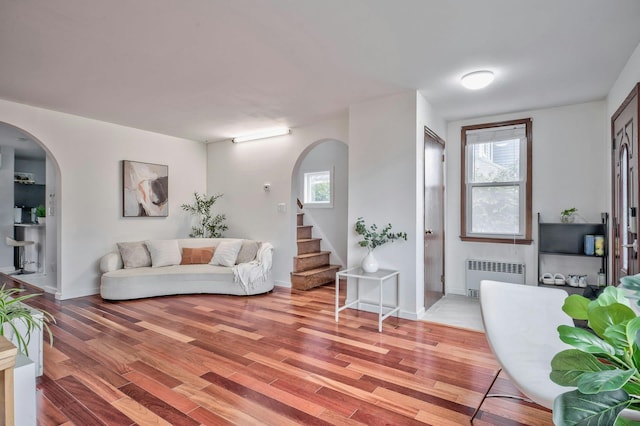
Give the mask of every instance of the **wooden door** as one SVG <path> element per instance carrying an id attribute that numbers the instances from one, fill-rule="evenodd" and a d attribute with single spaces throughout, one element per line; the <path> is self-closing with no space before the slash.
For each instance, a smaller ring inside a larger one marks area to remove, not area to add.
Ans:
<path id="1" fill-rule="evenodd" d="M 637 133 L 639 112 L 638 96 L 640 83 L 632 91 L 612 117 L 611 127 L 612 131 L 612 202 L 612 230 L 613 260 L 612 283 L 617 285 L 622 276 L 637 274 L 640 270 L 637 239 L 638 235 L 639 193 L 640 181 L 638 173 L 638 137 Z"/>
<path id="2" fill-rule="evenodd" d="M 426 310 L 444 295 L 444 141 L 429 129 L 425 127 L 424 158 L 424 195 L 425 215 L 424 222 L 425 226 L 424 243 L 424 302 Z"/>

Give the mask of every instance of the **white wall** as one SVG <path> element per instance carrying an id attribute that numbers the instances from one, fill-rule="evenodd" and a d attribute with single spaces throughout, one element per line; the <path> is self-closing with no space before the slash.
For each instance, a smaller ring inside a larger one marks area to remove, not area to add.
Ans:
<path id="1" fill-rule="evenodd" d="M 536 284 L 537 256 L 536 242 L 537 236 L 537 212 L 541 213 L 542 220 L 552 222 L 559 222 L 559 212 L 565 208 L 576 207 L 587 222 L 600 222 L 600 212 L 610 212 L 608 197 L 611 185 L 608 170 L 610 155 L 606 141 L 607 128 L 605 116 L 606 107 L 603 101 L 595 102 L 453 122 L 449 123 L 446 149 L 447 161 L 446 183 L 447 187 L 446 246 L 445 262 L 446 288 L 447 293 L 465 294 L 464 259 L 474 258 L 512 262 L 524 262 L 526 266 L 526 283 Z M 460 136 L 461 126 L 522 118 L 532 117 L 533 170 L 532 231 L 534 242 L 531 246 L 522 245 L 463 242 L 459 240 L 460 230 L 461 140 Z M 579 273 L 572 271 L 570 265 L 565 265 L 565 270 L 547 271 L 542 272 Z"/>
<path id="2" fill-rule="evenodd" d="M 293 196 L 296 192 L 292 187 L 294 167 L 298 159 L 308 146 L 319 140 L 330 139 L 347 142 L 347 116 L 342 116 L 337 118 L 309 126 L 293 129 L 289 135 L 233 145 L 230 141 L 209 144 L 207 148 L 208 167 L 207 182 L 207 193 L 212 195 L 218 193 L 225 194 L 216 204 L 216 212 L 227 214 L 229 229 L 224 236 L 231 237 L 250 238 L 270 242 L 275 246 L 272 274 L 277 285 L 290 286 L 290 273 L 292 269 L 293 258 L 296 254 L 295 232 L 296 226 L 296 208 Z M 271 183 L 271 190 L 267 193 L 263 189 L 263 183 Z M 277 206 L 281 203 L 285 205 L 285 212 L 279 212 Z"/>
<path id="3" fill-rule="evenodd" d="M 423 158 L 424 124 L 437 131 L 444 129 L 444 122 L 438 118 L 425 99 L 417 92 L 409 91 L 349 106 L 349 223 L 353 226 L 358 217 L 364 217 L 367 227 L 374 223 L 381 226 L 391 223 L 395 232 L 408 232 L 408 241 L 397 241 L 376 249 L 375 254 L 381 268 L 391 268 L 400 270 L 400 297 L 401 315 L 406 318 L 418 319 L 424 309 L 423 282 L 423 211 Z M 353 232 L 349 232 L 348 259 L 349 266 L 357 266 L 366 254 L 366 249 L 358 247 L 359 236 Z M 391 285 L 384 292 L 385 303 L 392 303 L 396 295 Z M 368 302 L 375 302 L 377 298 L 375 290 L 363 293 Z M 353 286 L 349 287 L 349 296 L 353 297 Z"/>
<path id="4" fill-rule="evenodd" d="M 56 226 L 60 237 L 58 243 L 59 264 L 57 298 L 68 298 L 97 293 L 99 284 L 98 262 L 102 254 L 115 249 L 115 242 L 159 238 L 183 237 L 188 235 L 190 217 L 179 208 L 181 204 L 191 202 L 193 191 L 204 192 L 206 188 L 206 147 L 200 143 L 71 115 L 0 100 L 0 116 L 2 120 L 25 131 L 41 142 L 60 168 L 60 179 L 57 186 Z M 169 165 L 169 216 L 165 218 L 122 218 L 122 180 L 121 161 L 126 159 Z"/>
<path id="5" fill-rule="evenodd" d="M 300 163 L 295 182 L 297 198 L 304 202 L 304 174 L 309 173 L 329 170 L 333 170 L 333 206 L 329 208 L 321 207 L 316 208 L 304 205 L 305 225 L 313 225 L 313 235 L 317 238 L 322 238 L 321 245 L 321 250 L 329 250 L 333 253 L 331 262 L 346 265 L 347 253 L 348 162 L 348 146 L 342 142 L 328 139 L 317 144 L 306 154 Z"/>
<path id="6" fill-rule="evenodd" d="M 635 86 L 636 84 L 640 82 L 640 44 L 639 44 L 629 59 L 609 92 L 606 100 L 608 127 L 610 124 L 610 119 L 617 109 Z M 610 132 L 607 132 L 609 142 L 611 143 Z"/>

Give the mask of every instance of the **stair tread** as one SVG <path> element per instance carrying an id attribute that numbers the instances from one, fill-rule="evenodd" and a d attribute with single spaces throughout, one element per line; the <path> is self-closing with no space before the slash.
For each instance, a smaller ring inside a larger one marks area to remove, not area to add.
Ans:
<path id="1" fill-rule="evenodd" d="M 299 243 L 301 242 L 305 242 L 316 241 L 321 240 L 321 238 L 311 238 L 309 239 L 297 239 L 298 244 Z"/>
<path id="2" fill-rule="evenodd" d="M 324 255 L 332 253 L 329 251 L 319 251 L 317 252 L 308 253 L 304 254 L 300 254 L 294 257 L 297 258 L 308 258 L 316 256 Z"/>
<path id="3" fill-rule="evenodd" d="M 312 225 L 297 225 L 297 228 L 311 228 L 314 226 Z"/>
<path id="4" fill-rule="evenodd" d="M 342 268 L 342 266 L 340 265 L 326 265 L 324 266 L 305 271 L 297 272 L 293 272 L 292 275 L 301 276 L 309 276 L 320 273 L 332 270 L 333 269 L 338 270 Z"/>

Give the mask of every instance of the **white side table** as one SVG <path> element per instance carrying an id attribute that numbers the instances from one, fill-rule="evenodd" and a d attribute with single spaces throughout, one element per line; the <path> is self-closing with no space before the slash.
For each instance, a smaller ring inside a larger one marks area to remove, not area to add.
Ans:
<path id="1" fill-rule="evenodd" d="M 379 314 L 378 327 L 380 333 L 382 330 L 382 321 L 396 312 L 399 312 L 399 302 L 400 298 L 399 287 L 399 270 L 381 269 L 375 272 L 371 273 L 364 272 L 361 267 L 354 267 L 336 273 L 335 298 L 335 320 L 339 323 L 339 312 L 352 306 L 360 302 L 360 293 L 359 289 L 361 281 L 369 281 L 378 284 L 379 290 Z M 353 278 L 357 279 L 356 291 L 357 290 L 356 300 L 345 304 L 344 306 L 339 306 L 339 282 L 340 278 Z M 383 288 L 384 282 L 395 276 L 396 292 L 396 302 L 394 306 L 383 305 Z M 384 314 L 382 313 L 385 308 L 391 310 Z"/>

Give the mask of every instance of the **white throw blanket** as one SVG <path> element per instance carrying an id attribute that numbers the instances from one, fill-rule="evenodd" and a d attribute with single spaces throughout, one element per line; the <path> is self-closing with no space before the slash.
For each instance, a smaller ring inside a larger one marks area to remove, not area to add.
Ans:
<path id="1" fill-rule="evenodd" d="M 235 282 L 239 282 L 247 293 L 248 294 L 254 290 L 257 284 L 262 284 L 267 280 L 272 264 L 272 252 L 273 248 L 272 244 L 266 242 L 261 244 L 256 256 L 256 260 L 247 263 L 243 263 L 233 266 L 234 280 Z"/>

